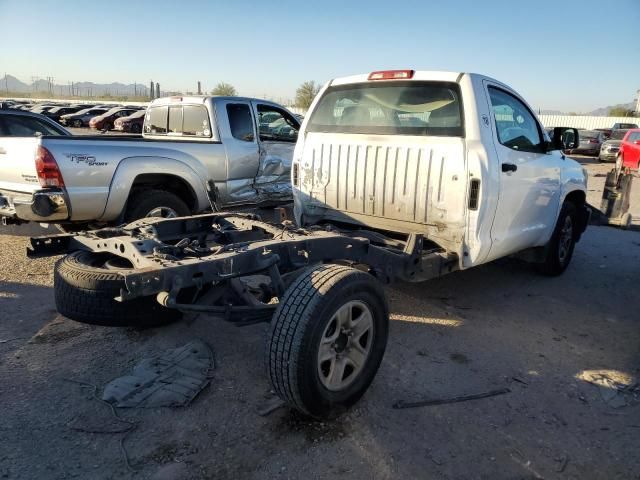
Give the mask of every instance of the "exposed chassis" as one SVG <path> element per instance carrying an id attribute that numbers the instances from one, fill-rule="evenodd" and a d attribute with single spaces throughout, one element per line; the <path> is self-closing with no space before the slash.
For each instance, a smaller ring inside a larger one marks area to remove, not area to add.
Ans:
<path id="1" fill-rule="evenodd" d="M 345 263 L 364 267 L 383 283 L 399 280 L 408 281 L 424 281 L 450 272 L 458 268 L 457 255 L 445 252 L 416 233 L 399 240 L 368 230 L 340 230 L 331 224 L 302 230 L 288 222 L 273 224 L 263 222 L 255 214 L 215 213 L 172 219 L 143 219 L 119 228 L 107 228 L 75 234 L 62 234 L 32 238 L 28 254 L 32 257 L 55 255 L 80 250 L 98 253 L 107 253 L 126 260 L 134 267 L 120 270 L 125 286 L 115 300 L 126 301 L 139 297 L 157 295 L 158 301 L 166 307 L 211 314 L 240 322 L 268 321 L 278 302 L 263 303 L 243 294 L 237 278 L 255 275 L 270 276 L 270 296 L 281 297 L 286 287 L 287 277 L 306 267 L 323 263 Z M 199 292 L 212 285 L 237 292 L 234 302 L 223 301 L 218 294 L 193 295 L 193 301 L 178 303 L 179 292 L 194 287 Z"/>

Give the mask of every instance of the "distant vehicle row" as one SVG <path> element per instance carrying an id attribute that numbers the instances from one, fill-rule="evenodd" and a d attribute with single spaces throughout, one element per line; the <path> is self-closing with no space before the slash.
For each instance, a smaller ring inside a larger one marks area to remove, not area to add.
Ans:
<path id="1" fill-rule="evenodd" d="M 21 101 L 3 101 L 3 108 L 40 114 L 46 116 L 52 120 L 66 126 L 75 128 L 88 127 L 99 130 L 108 130 L 115 129 L 124 132 L 141 133 L 145 110 L 145 106 L 126 106 L 111 104 L 104 104 L 98 105 L 90 104 L 28 103 Z"/>

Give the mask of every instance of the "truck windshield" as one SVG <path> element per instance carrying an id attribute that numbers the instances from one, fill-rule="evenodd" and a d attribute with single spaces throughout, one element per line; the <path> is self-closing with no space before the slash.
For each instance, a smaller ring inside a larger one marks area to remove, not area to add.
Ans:
<path id="1" fill-rule="evenodd" d="M 312 132 L 357 133 L 367 134 L 402 135 L 464 136 L 460 91 L 457 84 L 441 82 L 412 82 L 405 82 L 356 84 L 330 87 L 325 92 L 312 113 L 306 130 Z"/>

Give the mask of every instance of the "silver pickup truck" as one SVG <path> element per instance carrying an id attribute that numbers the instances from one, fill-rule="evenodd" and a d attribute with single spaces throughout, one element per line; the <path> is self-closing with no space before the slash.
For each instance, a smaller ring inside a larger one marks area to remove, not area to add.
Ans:
<path id="1" fill-rule="evenodd" d="M 153 101 L 147 110 L 142 136 L 75 136 L 67 137 L 41 136 L 26 138 L 0 138 L 0 216 L 4 224 L 33 221 L 59 224 L 70 229 L 92 225 L 122 223 L 149 216 L 168 217 L 183 216 L 211 209 L 227 208 L 235 206 L 285 202 L 291 200 L 290 167 L 299 125 L 299 119 L 280 105 L 259 99 L 232 97 L 189 96 L 164 98 Z"/>

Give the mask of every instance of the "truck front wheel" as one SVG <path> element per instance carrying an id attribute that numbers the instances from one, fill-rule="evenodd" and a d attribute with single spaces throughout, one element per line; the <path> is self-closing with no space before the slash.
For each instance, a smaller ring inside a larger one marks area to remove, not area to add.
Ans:
<path id="1" fill-rule="evenodd" d="M 128 202 L 124 218 L 126 222 L 131 222 L 146 217 L 154 217 L 173 218 L 191 215 L 191 211 L 185 202 L 179 197 L 173 193 L 161 190 L 149 189 L 145 189 L 135 193 L 131 197 Z"/>
<path id="2" fill-rule="evenodd" d="M 545 248 L 545 257 L 544 261 L 540 266 L 541 273 L 551 276 L 556 276 L 562 274 L 568 266 L 572 257 L 575 245 L 577 235 L 576 208 L 573 203 L 566 201 L 562 207 L 552 236 Z"/>
<path id="3" fill-rule="evenodd" d="M 275 391 L 290 406 L 314 418 L 331 418 L 340 414 L 360 399 L 374 378 L 381 362 L 387 344 L 389 312 L 384 291 L 380 283 L 371 275 L 347 266 L 325 265 L 307 271 L 295 280 L 285 293 L 274 315 L 265 351 L 268 374 Z"/>

